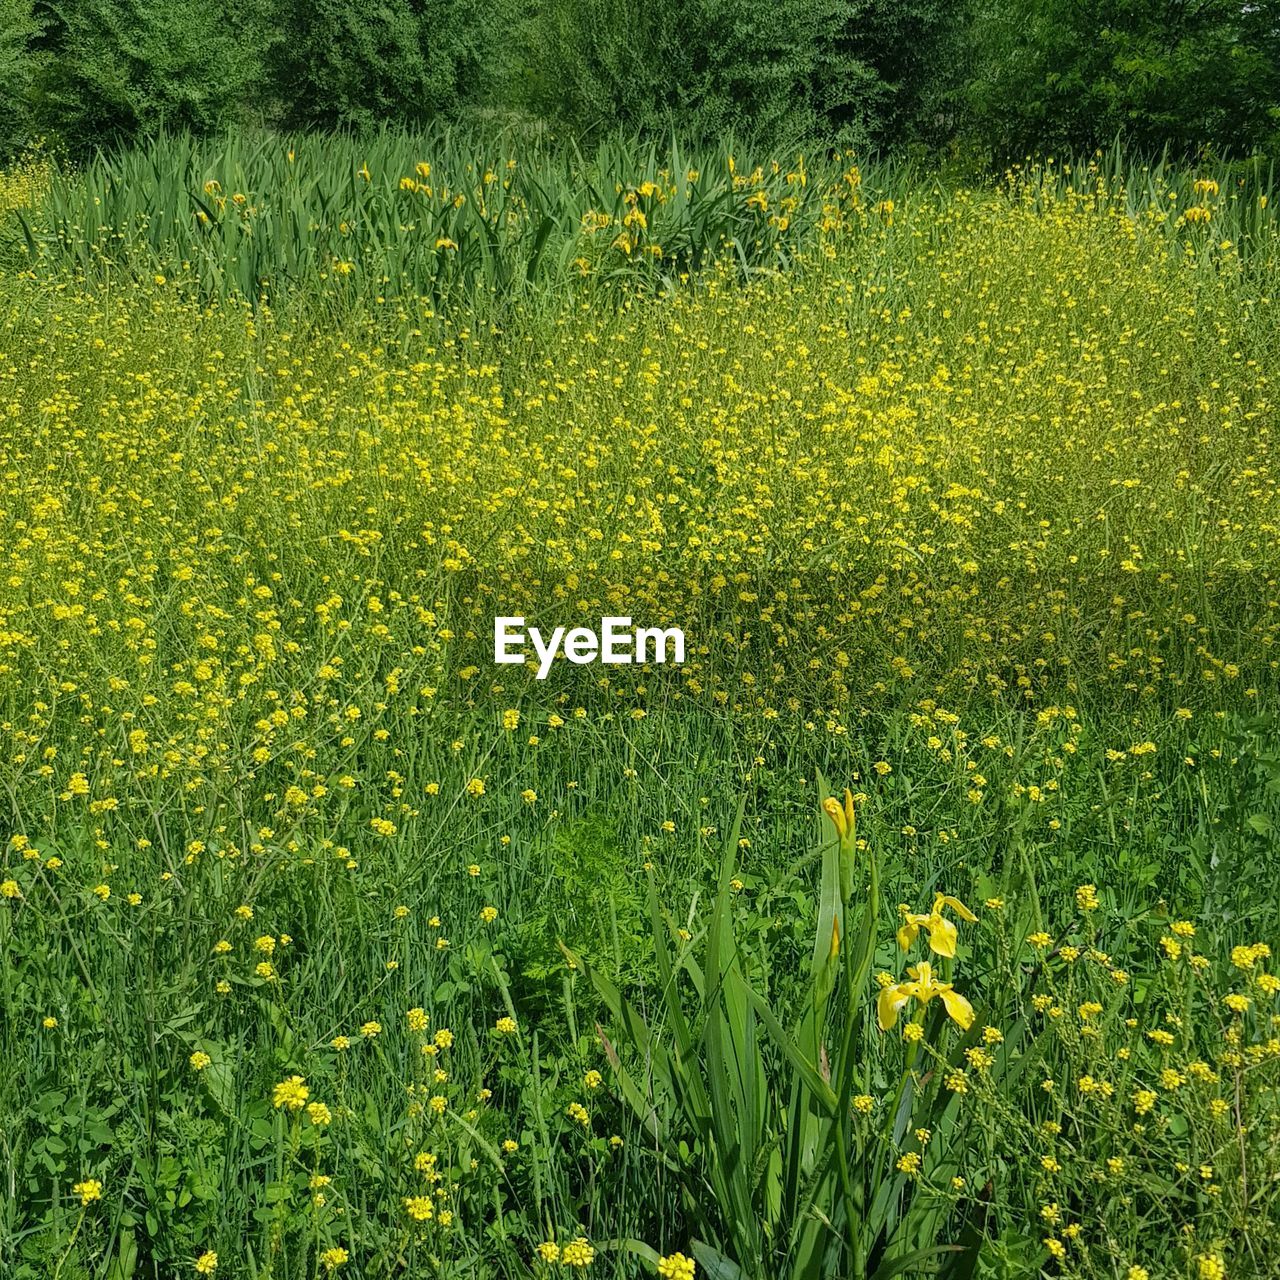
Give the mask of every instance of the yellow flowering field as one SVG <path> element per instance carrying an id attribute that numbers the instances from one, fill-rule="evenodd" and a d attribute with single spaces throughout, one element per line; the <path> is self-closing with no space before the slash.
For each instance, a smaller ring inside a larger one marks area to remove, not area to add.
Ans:
<path id="1" fill-rule="evenodd" d="M 1276 246 L 1265 195 L 1233 175 L 1048 166 L 970 191 L 854 164 L 601 153 L 587 185 L 516 157 L 431 158 L 388 135 L 377 155 L 236 154 L 141 157 L 73 174 L 36 161 L 0 182 L 0 770 L 6 827 L 0 834 L 0 1275 L 16 1280 L 214 1275 L 242 1280 L 404 1276 L 1009 1277 L 1246 1280 L 1280 1268 L 1280 907 L 1273 878 L 1280 813 Z M 494 665 L 494 618 L 573 626 L 616 615 L 686 635 L 681 665 Z"/>

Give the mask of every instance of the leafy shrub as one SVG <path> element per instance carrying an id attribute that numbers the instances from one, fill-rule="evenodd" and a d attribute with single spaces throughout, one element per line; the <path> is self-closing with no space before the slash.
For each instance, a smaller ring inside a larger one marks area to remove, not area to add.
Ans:
<path id="1" fill-rule="evenodd" d="M 36 64 L 28 47 L 41 30 L 41 25 L 34 16 L 32 0 L 0 0 L 0 155 L 12 154 L 32 139 L 31 96 L 33 76 Z"/>
<path id="2" fill-rule="evenodd" d="M 279 36 L 271 66 L 284 123 L 290 127 L 352 127 L 367 129 L 389 121 L 420 125 L 441 115 L 456 114 L 462 105 L 482 101 L 505 67 L 511 23 L 507 3 L 476 5 L 453 0 L 390 0 L 377 6 L 353 5 L 346 0 L 280 0 L 277 16 Z"/>
<path id="3" fill-rule="evenodd" d="M 1082 6 L 1060 0 L 1021 0 L 982 8 L 967 40 L 973 61 L 964 92 L 972 127 L 1001 159 L 1058 149 L 1105 146 L 1119 136 L 1136 147 L 1156 153 L 1165 147 L 1186 156 L 1206 142 L 1236 153 L 1257 148 L 1274 150 L 1280 134 L 1280 36 L 1271 7 L 1212 0 L 1193 6 L 1170 6 L 1150 0 Z"/>
<path id="4" fill-rule="evenodd" d="M 936 71 L 931 51 L 948 22 L 942 8 L 925 0 L 902 4 L 848 0 L 784 0 L 767 6 L 754 0 L 703 0 L 636 6 L 617 0 L 547 0 L 535 17 L 531 77 L 532 103 L 536 109 L 582 132 L 620 125 L 647 132 L 676 126 L 684 132 L 714 136 L 730 129 L 779 141 L 818 136 L 857 143 L 883 139 L 888 122 L 915 117 L 926 72 Z"/>
<path id="5" fill-rule="evenodd" d="M 49 55 L 39 65 L 35 83 L 37 121 L 74 151 L 84 152 L 166 128 L 209 133 L 244 115 L 260 73 L 261 11 L 251 0 L 75 0 L 57 9 L 42 38 Z"/>

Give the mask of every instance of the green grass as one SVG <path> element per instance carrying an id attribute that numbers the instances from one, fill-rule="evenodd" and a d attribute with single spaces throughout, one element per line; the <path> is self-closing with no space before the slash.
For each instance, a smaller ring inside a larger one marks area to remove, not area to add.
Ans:
<path id="1" fill-rule="evenodd" d="M 41 204 L 22 216 L 24 249 L 38 271 L 65 265 L 89 274 L 165 272 L 204 296 L 275 300 L 318 289 L 337 305 L 370 304 L 389 296 L 436 300 L 556 294 L 585 279 L 602 288 L 638 281 L 666 288 L 715 259 L 730 255 L 744 271 L 784 269 L 811 236 L 828 179 L 849 166 L 823 160 L 811 181 L 802 157 L 762 165 L 732 143 L 690 154 L 673 140 L 663 147 L 611 138 L 584 154 L 573 146 L 515 133 L 487 137 L 447 130 L 418 136 L 388 130 L 367 138 L 233 136 L 212 144 L 177 135 L 55 175 Z"/>
<path id="2" fill-rule="evenodd" d="M 586 158 L 541 143 L 385 136 L 365 142 L 240 140 L 205 148 L 180 139 L 23 184 L 22 220 L 4 224 L 15 270 L 0 282 L 0 728 L 8 827 L 0 868 L 0 1054 L 0 1272 L 17 1280 L 183 1276 L 214 1249 L 220 1277 L 312 1280 L 342 1247 L 340 1276 L 564 1274 L 535 1248 L 587 1237 L 595 1275 L 641 1276 L 678 1251 L 716 1280 L 803 1275 L 1054 1275 L 1204 1279 L 1221 1254 L 1231 1278 L 1265 1276 L 1275 1245 L 1276 1058 L 1269 957 L 1230 949 L 1280 939 L 1271 865 L 1280 805 L 1275 739 L 1280 589 L 1274 459 L 1274 238 L 1261 175 L 1233 175 L 1047 165 L 975 192 L 851 162 L 809 163 L 786 228 L 769 221 L 799 184 L 795 157 L 735 186 L 724 151 L 665 156 L 617 142 Z M 618 612 L 686 628 L 691 658 L 683 669 L 556 668 L 547 681 L 490 662 L 494 615 L 568 624 Z M 882 1031 L 875 983 L 925 959 L 975 1006 L 971 1028 L 915 1004 Z M 927 916 L 938 892 L 973 907 L 953 957 L 894 942 L 898 903 Z M 398 183 L 421 160 L 467 203 L 409 215 Z M 855 792 L 859 845 L 818 819 L 827 787 Z M 297 1074 L 331 1120 L 272 1104 L 276 1086 Z M 425 1151 L 448 1189 L 426 1224 L 405 1207 L 428 1191 Z M 486 170 L 515 176 L 482 214 L 472 198 Z M 588 208 L 647 222 L 583 231 Z"/>
<path id="3" fill-rule="evenodd" d="M 858 211 L 883 214 L 884 202 L 919 197 L 924 185 L 912 168 L 893 161 L 856 164 L 848 153 L 775 156 L 731 137 L 713 149 L 608 138 L 587 152 L 538 132 L 443 129 L 417 136 L 390 129 L 362 138 L 233 134 L 212 142 L 178 134 L 92 161 L 83 168 L 55 167 L 42 179 L 43 193 L 10 227 L 8 258 L 43 274 L 68 270 L 95 279 L 164 274 L 200 297 L 280 303 L 311 296 L 331 312 L 383 306 L 389 298 L 502 307 L 516 299 L 556 301 L 568 289 L 598 297 L 630 288 L 668 290 L 716 261 L 730 261 L 744 274 L 789 269 L 816 247 L 821 232 L 858 224 Z M 1141 165 L 1117 150 L 1060 163 L 1027 162 L 1004 176 L 1026 207 L 1042 210 L 1070 198 L 1097 212 L 1114 211 L 1183 239 L 1187 209 L 1212 210 L 1212 219 L 1193 226 L 1234 246 L 1252 270 L 1275 271 L 1274 174 L 1263 163 L 1213 164 L 1191 173 L 1157 161 Z M 935 177 L 927 185 L 945 202 L 954 189 Z"/>

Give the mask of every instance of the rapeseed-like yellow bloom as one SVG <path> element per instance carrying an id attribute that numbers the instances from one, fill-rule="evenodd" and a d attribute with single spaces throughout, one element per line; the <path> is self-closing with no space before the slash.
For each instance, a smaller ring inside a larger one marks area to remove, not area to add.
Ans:
<path id="1" fill-rule="evenodd" d="M 676 1252 L 659 1258 L 658 1267 L 658 1274 L 665 1280 L 694 1280 L 696 1269 L 694 1261 L 682 1253 Z"/>
<path id="2" fill-rule="evenodd" d="M 80 1198 L 82 1206 L 86 1206 L 90 1203 L 101 1199 L 103 1188 L 101 1181 L 94 1178 L 88 1178 L 73 1185 L 72 1193 Z"/>
<path id="3" fill-rule="evenodd" d="M 283 1080 L 274 1087 L 272 1098 L 273 1106 L 277 1109 L 285 1108 L 292 1112 L 300 1111 L 308 1099 L 309 1091 L 302 1076 L 294 1075 Z"/>
<path id="4" fill-rule="evenodd" d="M 595 1256 L 595 1251 L 586 1238 L 579 1236 L 563 1246 L 560 1252 L 560 1260 L 563 1265 L 575 1268 L 585 1268 L 591 1264 Z"/>
<path id="5" fill-rule="evenodd" d="M 430 1196 L 416 1196 L 405 1198 L 404 1203 L 406 1211 L 411 1219 L 418 1222 L 431 1221 L 435 1215 L 435 1204 Z"/>

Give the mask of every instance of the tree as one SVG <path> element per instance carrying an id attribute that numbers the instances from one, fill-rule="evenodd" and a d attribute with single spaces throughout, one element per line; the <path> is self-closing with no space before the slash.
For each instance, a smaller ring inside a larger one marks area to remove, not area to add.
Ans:
<path id="1" fill-rule="evenodd" d="M 770 139 L 842 140 L 863 143 L 885 139 L 918 116 L 947 10 L 944 0 L 661 0 L 639 6 L 626 0 L 544 0 L 532 17 L 531 105 L 535 110 L 579 131 L 619 126 L 644 131 L 671 128 L 712 136 L 730 129 Z"/>
<path id="2" fill-rule="evenodd" d="M 352 4 L 350 0 L 280 0 L 275 11 L 278 38 L 270 64 L 283 122 L 291 127 L 369 127 L 382 122 L 423 123 L 440 115 L 455 114 L 460 104 L 486 102 L 508 66 L 509 10 L 503 3 L 464 3 L 460 0 L 382 0 L 376 4 Z"/>
<path id="3" fill-rule="evenodd" d="M 1274 146 L 1280 130 L 1280 7 L 1275 0 L 1108 0 L 1088 5 L 1072 0 L 982 0 L 969 33 L 974 66 L 965 93 L 970 128 L 1003 160 L 1046 149 L 1091 149 L 1120 137 L 1142 150 L 1189 154 L 1205 142 L 1236 153 Z"/>
<path id="4" fill-rule="evenodd" d="M 41 24 L 34 15 L 31 0 L 0 0 L 0 155 L 12 154 L 30 141 L 32 132 L 31 99 L 36 62 L 31 51 L 32 43 L 40 33 Z"/>
<path id="5" fill-rule="evenodd" d="M 253 0 L 65 0 L 49 5 L 40 43 L 46 53 L 35 75 L 35 105 L 38 122 L 77 152 L 128 140 L 140 134 L 163 128 L 210 132 L 243 115 L 255 92 L 260 73 L 258 15 Z"/>

